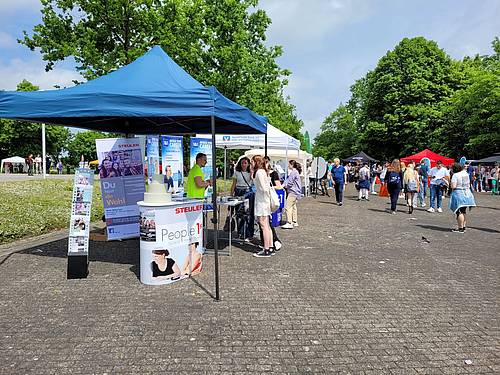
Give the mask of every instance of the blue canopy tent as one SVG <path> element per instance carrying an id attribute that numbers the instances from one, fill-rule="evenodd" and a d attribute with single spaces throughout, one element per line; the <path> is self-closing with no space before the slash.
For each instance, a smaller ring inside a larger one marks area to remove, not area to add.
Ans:
<path id="1" fill-rule="evenodd" d="M 205 87 L 174 62 L 159 46 L 155 46 L 147 53 L 130 64 L 106 75 L 74 87 L 56 90 L 29 92 L 0 92 L 0 118 L 6 118 L 62 125 L 102 131 L 132 134 L 155 134 L 166 131 L 170 134 L 203 133 L 211 133 L 211 117 L 215 116 L 217 134 L 243 134 L 266 133 L 267 118 L 258 115 L 246 108 L 226 98 L 214 87 Z"/>
<path id="2" fill-rule="evenodd" d="M 265 134 L 266 150 L 267 154 L 267 119 L 236 103 L 223 96 L 215 87 L 205 87 L 192 77 L 171 59 L 159 46 L 155 46 L 147 53 L 130 64 L 106 75 L 74 87 L 56 90 L 29 92 L 0 92 L 0 118 L 5 118 L 76 127 L 99 131 L 114 132 L 129 134 L 158 134 L 163 133 L 178 134 L 212 133 L 212 156 L 215 161 L 215 134 Z M 219 300 L 217 217 L 217 197 L 216 183 L 214 179 L 213 211 L 216 288 L 216 299 Z M 214 162 L 213 176 L 217 176 Z"/>

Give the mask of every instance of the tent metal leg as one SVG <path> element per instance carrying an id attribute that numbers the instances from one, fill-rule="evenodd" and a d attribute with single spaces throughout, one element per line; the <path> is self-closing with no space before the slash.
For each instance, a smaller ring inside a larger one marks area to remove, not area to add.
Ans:
<path id="1" fill-rule="evenodd" d="M 217 198 L 217 187 L 216 152 L 215 125 L 215 118 L 212 114 L 211 119 L 212 143 L 212 165 L 213 185 L 212 200 L 213 210 L 213 214 L 212 221 L 214 229 L 214 242 L 215 274 L 216 301 L 220 301 L 219 282 L 219 269 L 218 234 L 218 221 Z"/>

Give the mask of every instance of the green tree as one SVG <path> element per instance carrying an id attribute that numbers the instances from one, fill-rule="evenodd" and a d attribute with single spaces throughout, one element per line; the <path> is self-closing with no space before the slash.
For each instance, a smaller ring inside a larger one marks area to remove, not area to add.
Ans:
<path id="1" fill-rule="evenodd" d="M 283 88 L 287 83 L 286 77 L 291 73 L 279 67 L 275 59 L 282 54 L 282 48 L 278 46 L 267 47 L 264 43 L 266 38 L 265 33 L 271 21 L 263 10 L 255 10 L 258 0 L 110 0 L 106 1 L 88 0 L 43 0 L 42 23 L 34 27 L 32 35 L 25 32 L 21 43 L 33 50 L 39 49 L 46 63 L 46 70 L 51 70 L 56 62 L 73 56 L 77 68 L 87 80 L 109 72 L 136 59 L 152 46 L 157 44 L 164 48 L 175 61 L 204 85 L 214 85 L 226 96 L 268 117 L 271 123 L 292 135 L 300 138 L 301 121 L 296 117 L 294 107 L 283 94 Z"/>
<path id="2" fill-rule="evenodd" d="M 359 134 L 356 129 L 353 115 L 346 106 L 341 105 L 326 118 L 321 127 L 321 132 L 316 136 L 313 149 L 313 154 L 323 156 L 326 160 L 330 160 L 336 157 L 341 158 L 345 158 L 358 151 Z"/>
<path id="3" fill-rule="evenodd" d="M 466 87 L 455 92 L 449 104 L 446 123 L 438 133 L 442 143 L 449 154 L 456 157 L 465 155 L 469 158 L 476 159 L 488 156 L 500 149 L 500 40 L 496 38 L 492 43 L 494 54 L 485 56 L 477 56 L 473 59 L 467 58 L 463 60 L 463 67 L 466 77 Z"/>
<path id="4" fill-rule="evenodd" d="M 17 156 L 25 157 L 30 154 L 37 155 L 42 153 L 42 128 L 41 124 L 14 120 L 0 119 L 0 159 L 16 155 Z M 46 125 L 46 154 L 57 157 L 63 153 L 70 134 L 67 128 L 59 126 Z M 40 87 L 31 84 L 28 80 L 24 80 L 17 85 L 17 91 L 36 91 Z"/>
<path id="5" fill-rule="evenodd" d="M 372 146 L 370 151 L 376 156 L 389 158 L 407 155 L 428 147 L 434 140 L 433 135 L 435 130 L 443 126 L 444 122 L 444 113 L 449 99 L 456 89 L 460 88 L 462 81 L 459 66 L 434 42 L 421 37 L 411 39 L 405 38 L 391 51 L 381 58 L 375 69 L 368 77 L 368 95 L 364 103 L 365 123 L 366 128 L 362 138 L 362 144 Z M 435 143 L 435 151 L 440 152 L 439 145 Z"/>
<path id="6" fill-rule="evenodd" d="M 83 131 L 74 134 L 71 139 L 68 143 L 67 148 L 68 152 L 67 163 L 74 166 L 78 165 L 80 161 L 82 155 L 86 161 L 92 161 L 97 159 L 96 146 L 96 139 L 107 138 L 115 136 L 115 135 L 111 133 L 107 133 L 92 131 Z"/>

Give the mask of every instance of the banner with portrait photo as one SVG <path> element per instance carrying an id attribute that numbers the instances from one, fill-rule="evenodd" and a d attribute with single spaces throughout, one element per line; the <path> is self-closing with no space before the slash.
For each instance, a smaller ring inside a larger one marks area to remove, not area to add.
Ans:
<path id="1" fill-rule="evenodd" d="M 161 137 L 161 143 L 162 167 L 167 191 L 181 194 L 184 192 L 183 153 L 183 136 L 173 136 L 165 135 Z"/>
<path id="2" fill-rule="evenodd" d="M 89 230 L 91 210 L 93 183 L 93 171 L 87 168 L 78 168 L 75 173 L 72 200 L 72 207 L 70 219 L 68 250 L 68 255 L 88 255 Z"/>
<path id="3" fill-rule="evenodd" d="M 212 158 L 212 139 L 210 138 L 192 137 L 190 141 L 190 168 L 192 168 L 196 162 L 196 156 L 198 153 L 202 153 L 206 154 L 207 158 L 207 163 L 202 169 L 204 176 L 204 181 L 212 178 L 213 167 Z M 205 198 L 208 198 L 212 196 L 212 188 L 210 185 L 205 191 Z M 212 210 L 212 205 L 207 202 L 206 207 L 207 210 Z"/>
<path id="4" fill-rule="evenodd" d="M 151 206 L 141 203 L 140 210 L 141 235 L 140 240 L 140 280 L 145 284 L 151 285 L 168 284 L 200 273 L 202 269 L 203 247 L 203 221 L 202 216 L 203 204 L 198 201 L 178 202 L 167 206 Z"/>
<path id="5" fill-rule="evenodd" d="M 99 162 L 99 172 L 101 183 L 101 189 L 107 228 L 107 234 L 108 240 L 131 238 L 139 237 L 139 210 L 136 202 L 143 200 L 145 189 L 143 162 L 143 146 L 141 146 L 141 138 L 107 138 L 96 140 L 97 153 Z"/>

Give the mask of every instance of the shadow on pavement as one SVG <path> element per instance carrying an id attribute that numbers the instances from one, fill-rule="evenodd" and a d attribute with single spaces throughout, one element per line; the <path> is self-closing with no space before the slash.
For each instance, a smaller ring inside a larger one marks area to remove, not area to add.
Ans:
<path id="1" fill-rule="evenodd" d="M 449 232 L 452 230 L 449 228 L 441 227 L 432 225 L 416 224 L 416 226 L 426 229 L 427 229 L 444 232 Z"/>

